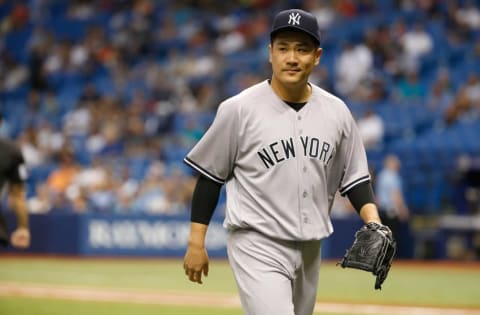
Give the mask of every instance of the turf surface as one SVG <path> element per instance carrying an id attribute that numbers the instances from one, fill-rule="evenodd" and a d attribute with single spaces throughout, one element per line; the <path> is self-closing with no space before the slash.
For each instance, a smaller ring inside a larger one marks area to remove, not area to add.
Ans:
<path id="1" fill-rule="evenodd" d="M 182 264 L 180 260 L 165 260 L 147 259 L 143 260 L 123 259 L 85 259 L 4 257 L 0 256 L 0 284 L 9 282 L 91 287 L 100 289 L 131 290 L 175 293 L 237 295 L 232 273 L 225 261 L 211 261 L 210 272 L 203 285 L 190 283 L 183 274 Z M 480 281 L 480 268 L 478 264 L 449 265 L 433 263 L 429 264 L 406 264 L 398 263 L 393 266 L 381 292 L 373 290 L 374 278 L 371 274 L 356 270 L 342 269 L 331 262 L 326 262 L 321 267 L 318 301 L 349 303 L 370 303 L 384 305 L 410 305 L 478 309 L 480 315 L 480 294 L 478 289 Z M 132 303 L 79 301 L 37 298 L 0 297 L 0 315 L 34 315 L 78 314 L 115 315 L 138 314 L 145 315 L 220 314 L 227 315 L 242 314 L 239 308 L 192 307 L 186 306 L 147 305 Z"/>

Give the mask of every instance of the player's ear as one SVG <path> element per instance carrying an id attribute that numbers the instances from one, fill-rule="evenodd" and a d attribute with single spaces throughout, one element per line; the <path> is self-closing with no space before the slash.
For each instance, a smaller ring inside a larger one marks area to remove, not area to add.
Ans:
<path id="1" fill-rule="evenodd" d="M 320 47 L 318 47 L 315 53 L 315 65 L 318 65 L 319 62 L 322 54 L 323 53 L 323 49 Z"/>
<path id="2" fill-rule="evenodd" d="M 273 44 L 271 42 L 268 46 L 269 50 L 269 61 L 271 64 L 272 60 L 272 52 L 273 46 L 272 48 Z"/>

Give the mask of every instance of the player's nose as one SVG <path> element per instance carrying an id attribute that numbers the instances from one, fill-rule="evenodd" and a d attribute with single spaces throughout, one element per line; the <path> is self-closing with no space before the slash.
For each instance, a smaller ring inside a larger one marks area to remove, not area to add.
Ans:
<path id="1" fill-rule="evenodd" d="M 294 63 L 298 62 L 298 60 L 297 55 L 295 50 L 289 50 L 287 53 L 286 57 L 286 61 L 289 63 Z"/>

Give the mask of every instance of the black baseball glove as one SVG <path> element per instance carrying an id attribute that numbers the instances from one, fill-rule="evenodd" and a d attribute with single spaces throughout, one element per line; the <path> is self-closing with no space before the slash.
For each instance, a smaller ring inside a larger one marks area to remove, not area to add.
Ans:
<path id="1" fill-rule="evenodd" d="M 380 289 L 388 274 L 396 251 L 396 242 L 393 237 L 391 230 L 387 226 L 372 222 L 365 225 L 355 233 L 355 239 L 352 245 L 346 252 L 343 258 L 338 264 L 345 268 L 352 268 L 364 270 L 370 272 L 376 276 L 375 289 Z"/>

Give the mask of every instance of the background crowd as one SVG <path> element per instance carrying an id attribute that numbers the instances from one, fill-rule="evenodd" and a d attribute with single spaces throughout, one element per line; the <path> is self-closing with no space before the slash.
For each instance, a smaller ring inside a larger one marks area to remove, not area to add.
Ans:
<path id="1" fill-rule="evenodd" d="M 316 16 L 322 31 L 323 58 L 312 77 L 313 82 L 343 98 L 356 118 L 365 143 L 374 180 L 381 170 L 385 156 L 395 155 L 400 163 L 399 172 L 406 204 L 413 215 L 451 212 L 465 214 L 480 214 L 479 168 L 480 148 L 480 10 L 479 1 L 341 0 L 257 0 L 243 1 L 185 0 L 31 0 L 27 1 L 0 1 L 0 136 L 14 139 L 20 145 L 29 169 L 28 194 L 30 211 L 37 214 L 57 211 L 121 213 L 153 213 L 170 214 L 187 213 L 195 175 L 181 163 L 184 155 L 201 136 L 212 120 L 219 102 L 246 87 L 269 77 L 268 50 L 269 30 L 274 13 L 282 9 L 296 7 L 310 11 Z M 349 206 L 339 201 L 333 215 L 344 215 Z"/>

